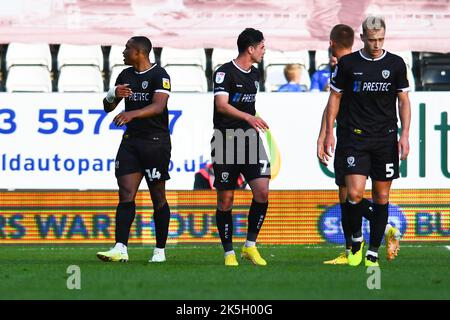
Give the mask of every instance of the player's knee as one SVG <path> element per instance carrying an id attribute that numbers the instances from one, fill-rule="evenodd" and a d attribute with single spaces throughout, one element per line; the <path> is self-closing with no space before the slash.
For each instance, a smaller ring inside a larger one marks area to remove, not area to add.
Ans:
<path id="1" fill-rule="evenodd" d="M 218 199 L 218 209 L 221 211 L 228 211 L 232 209 L 233 203 L 233 197 L 220 197 L 222 198 Z"/>
<path id="2" fill-rule="evenodd" d="M 373 195 L 373 202 L 377 204 L 387 204 L 389 200 L 389 193 L 387 192 L 374 192 Z"/>
<path id="3" fill-rule="evenodd" d="M 348 190 L 347 194 L 347 198 L 350 202 L 355 203 L 359 203 L 362 199 L 364 194 L 357 190 Z"/>
<path id="4" fill-rule="evenodd" d="M 151 197 L 154 209 L 158 209 L 164 206 L 166 203 L 167 202 L 165 192 L 151 192 Z"/>
<path id="5" fill-rule="evenodd" d="M 253 197 L 255 201 L 260 203 L 264 203 L 268 202 L 269 191 L 267 188 L 263 188 L 259 190 L 255 190 L 254 194 L 253 192 Z"/>
<path id="6" fill-rule="evenodd" d="M 120 202 L 130 202 L 134 201 L 136 193 L 130 190 L 126 189 L 119 189 L 119 198 Z"/>

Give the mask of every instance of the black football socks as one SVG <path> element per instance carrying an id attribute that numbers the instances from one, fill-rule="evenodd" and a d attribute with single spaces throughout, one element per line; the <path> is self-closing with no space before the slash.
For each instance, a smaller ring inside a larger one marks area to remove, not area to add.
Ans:
<path id="1" fill-rule="evenodd" d="M 257 237 L 259 233 L 265 218 L 267 211 L 268 206 L 268 202 L 262 203 L 256 202 L 253 198 L 249 211 L 248 217 L 248 221 L 247 240 L 249 241 L 256 242 Z"/>
<path id="2" fill-rule="evenodd" d="M 226 211 L 222 211 L 218 209 L 216 211 L 216 223 L 221 241 L 223 247 L 225 252 L 233 251 L 232 237 L 233 233 L 233 224 L 231 210 Z"/>
<path id="3" fill-rule="evenodd" d="M 363 239 L 361 230 L 362 226 L 362 205 L 361 201 L 358 203 L 352 203 L 347 199 L 346 204 L 347 202 L 348 209 L 350 226 L 352 234 L 352 253 L 355 254 L 360 249 L 361 243 Z"/>
<path id="4" fill-rule="evenodd" d="M 168 237 L 168 233 L 170 220 L 170 208 L 167 202 L 160 208 L 154 210 L 153 218 L 154 218 L 156 238 L 156 248 L 163 249 L 165 248 L 166 242 Z"/>
<path id="5" fill-rule="evenodd" d="M 370 221 L 373 219 L 374 215 L 374 210 L 373 203 L 367 199 L 365 198 L 364 197 L 361 201 L 361 205 L 362 213 L 363 217 L 369 221 Z"/>
<path id="6" fill-rule="evenodd" d="M 127 246 L 128 244 L 129 235 L 131 226 L 135 217 L 136 210 L 134 201 L 130 202 L 119 203 L 116 210 L 115 233 L 115 239 L 116 243 L 121 243 Z"/>
<path id="7" fill-rule="evenodd" d="M 345 243 L 346 249 L 350 249 L 352 246 L 352 233 L 350 225 L 348 207 L 347 201 L 343 203 L 340 203 L 341 213 L 341 222 L 345 240 Z"/>
<path id="8" fill-rule="evenodd" d="M 370 230 L 371 230 L 369 251 L 377 252 L 381 244 L 382 239 L 385 232 L 387 221 L 388 223 L 388 204 L 380 205 L 382 204 L 374 204 L 374 218 L 370 222 Z"/>

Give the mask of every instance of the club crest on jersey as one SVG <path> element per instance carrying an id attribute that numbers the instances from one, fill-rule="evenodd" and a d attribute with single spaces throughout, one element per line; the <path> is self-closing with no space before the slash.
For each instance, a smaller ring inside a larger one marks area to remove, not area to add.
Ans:
<path id="1" fill-rule="evenodd" d="M 351 167 L 355 167 L 355 158 L 352 156 L 348 157 L 347 156 L 347 161 L 349 169 Z"/>
<path id="2" fill-rule="evenodd" d="M 222 172 L 221 176 L 222 180 L 221 182 L 228 182 L 229 172 Z"/>
<path id="3" fill-rule="evenodd" d="M 257 91 L 258 89 L 259 91 L 259 82 L 258 81 L 254 81 L 254 83 Z"/>
<path id="4" fill-rule="evenodd" d="M 145 90 L 148 86 L 148 81 L 143 81 L 142 84 L 142 88 Z"/>
<path id="5" fill-rule="evenodd" d="M 220 84 L 221 83 L 224 81 L 225 76 L 225 72 L 217 72 L 216 75 L 215 79 L 216 83 Z"/>
<path id="6" fill-rule="evenodd" d="M 387 79 L 390 75 L 390 71 L 388 70 L 382 70 L 382 75 L 384 79 Z"/>
<path id="7" fill-rule="evenodd" d="M 170 80 L 166 78 L 162 78 L 162 82 L 164 90 L 165 89 L 170 89 L 171 87 Z"/>

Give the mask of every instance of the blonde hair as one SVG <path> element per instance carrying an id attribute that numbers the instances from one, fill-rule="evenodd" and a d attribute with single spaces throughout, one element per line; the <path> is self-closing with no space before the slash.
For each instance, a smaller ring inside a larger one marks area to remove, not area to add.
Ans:
<path id="1" fill-rule="evenodd" d="M 369 30 L 379 30 L 383 29 L 386 30 L 386 26 L 384 18 L 384 17 L 381 16 L 371 15 L 367 17 L 366 17 L 362 24 L 362 28 L 363 34 L 367 34 L 368 29 Z"/>
<path id="2" fill-rule="evenodd" d="M 286 79 L 289 81 L 293 80 L 295 78 L 297 70 L 300 74 L 301 70 L 301 66 L 298 64 L 287 64 L 284 69 L 284 74 Z"/>

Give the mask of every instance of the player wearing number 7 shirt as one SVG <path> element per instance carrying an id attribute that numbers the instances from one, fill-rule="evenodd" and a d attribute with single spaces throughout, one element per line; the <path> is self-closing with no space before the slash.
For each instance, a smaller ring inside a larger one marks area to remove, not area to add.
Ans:
<path id="1" fill-rule="evenodd" d="M 115 173 L 119 188 L 119 202 L 116 212 L 115 237 L 115 246 L 111 250 L 97 253 L 97 257 L 104 261 L 128 261 L 127 247 L 130 229 L 136 213 L 135 197 L 143 177 L 145 177 L 150 193 L 153 205 L 156 237 L 156 246 L 149 262 L 164 262 L 166 258 L 164 249 L 167 241 L 170 216 L 170 211 L 165 192 L 165 181 L 170 179 L 168 172 L 171 153 L 171 143 L 168 122 L 168 114 L 167 103 L 171 90 L 170 78 L 166 71 L 161 67 L 149 61 L 149 56 L 152 46 L 149 38 L 138 36 L 129 39 L 123 52 L 124 64 L 133 66 L 122 71 L 119 75 L 114 86 L 109 91 L 103 102 L 105 111 L 110 112 L 114 110 L 121 100 L 125 98 L 125 110 L 117 115 L 114 119 L 115 125 L 126 127 L 116 158 Z"/>
<path id="2" fill-rule="evenodd" d="M 232 239 L 233 229 L 232 208 L 237 178 L 242 173 L 251 188 L 253 197 L 248 216 L 247 238 L 241 252 L 241 257 L 250 260 L 254 265 L 264 266 L 268 263 L 262 258 L 256 247 L 257 237 L 261 229 L 267 212 L 270 175 L 270 164 L 258 131 L 268 129 L 267 123 L 261 118 L 256 115 L 255 104 L 260 78 L 258 70 L 252 64 L 261 62 L 265 52 L 264 38 L 262 32 L 248 27 L 239 36 L 237 42 L 239 54 L 237 58 L 219 67 L 214 75 L 214 135 L 211 143 L 214 174 L 215 175 L 214 186 L 217 191 L 217 199 L 216 222 L 224 251 L 225 265 L 233 267 L 238 265 Z"/>

